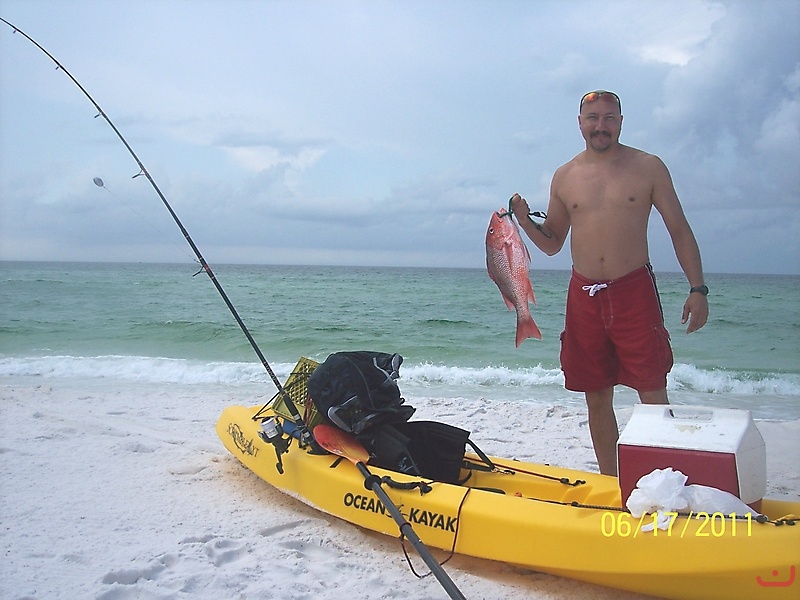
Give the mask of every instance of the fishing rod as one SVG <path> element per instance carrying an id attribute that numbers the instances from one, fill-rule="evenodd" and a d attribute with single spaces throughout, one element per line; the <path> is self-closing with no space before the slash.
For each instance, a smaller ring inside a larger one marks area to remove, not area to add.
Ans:
<path id="1" fill-rule="evenodd" d="M 5 19 L 0 17 L 1 21 L 10 27 L 14 33 L 19 33 L 34 45 L 56 64 L 57 68 L 64 72 L 89 100 L 98 112 L 95 118 L 102 117 L 108 124 L 138 165 L 139 171 L 133 178 L 145 176 L 170 214 L 194 253 L 201 266 L 201 270 L 207 274 L 222 298 L 285 402 L 300 436 L 300 443 L 311 446 L 316 452 L 321 450 L 303 420 L 296 406 L 281 384 L 238 312 L 188 232 L 147 169 L 124 137 L 101 107 L 73 75 L 48 51 L 29 35 Z M 273 443 L 279 456 L 285 447 L 280 443 Z"/>

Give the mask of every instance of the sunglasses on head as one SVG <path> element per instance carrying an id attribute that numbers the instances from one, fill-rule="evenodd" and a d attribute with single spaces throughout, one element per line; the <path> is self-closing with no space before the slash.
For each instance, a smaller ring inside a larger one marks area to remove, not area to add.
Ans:
<path id="1" fill-rule="evenodd" d="M 586 93 L 581 99 L 579 108 L 579 112 L 581 110 L 585 102 L 593 102 L 597 100 L 602 96 L 606 94 L 610 95 L 615 99 L 621 112 L 621 103 L 618 95 L 613 92 L 602 90 L 598 90 Z"/>

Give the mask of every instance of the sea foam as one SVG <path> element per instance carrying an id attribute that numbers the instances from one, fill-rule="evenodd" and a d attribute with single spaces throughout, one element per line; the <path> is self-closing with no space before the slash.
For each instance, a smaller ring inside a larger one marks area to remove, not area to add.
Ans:
<path id="1" fill-rule="evenodd" d="M 233 385 L 264 382 L 270 379 L 263 366 L 256 362 L 242 362 L 206 361 L 168 358 L 114 355 L 85 357 L 56 355 L 36 357 L 12 357 L 0 358 L 0 376 L 17 376 L 78 379 L 103 378 L 152 383 L 202 384 L 207 383 Z M 416 364 L 405 362 L 401 369 L 401 384 L 419 388 L 454 387 L 480 389 L 500 387 L 517 388 L 563 386 L 564 380 L 560 369 L 546 368 L 540 365 L 521 368 L 511 368 L 503 366 L 469 367 L 458 367 L 428 363 Z M 677 363 L 668 377 L 668 390 L 716 394 L 725 393 L 748 396 L 766 395 L 789 396 L 800 396 L 800 375 L 788 373 L 764 373 L 715 369 L 705 370 L 692 365 Z M 282 382 L 291 373 L 294 363 L 271 363 L 271 368 Z"/>

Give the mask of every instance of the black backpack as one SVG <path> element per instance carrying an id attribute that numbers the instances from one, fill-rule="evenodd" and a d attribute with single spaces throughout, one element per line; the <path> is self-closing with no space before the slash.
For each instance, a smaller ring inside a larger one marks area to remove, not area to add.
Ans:
<path id="1" fill-rule="evenodd" d="M 350 433 L 359 434 L 378 425 L 406 422 L 413 414 L 416 408 L 405 404 L 395 380 L 399 377 L 399 368 L 403 359 L 399 354 L 365 351 L 333 353 L 314 370 L 307 382 L 308 395 L 324 420 Z"/>
<path id="2" fill-rule="evenodd" d="M 469 438 L 470 432 L 444 423 L 429 421 L 410 421 L 391 425 L 385 424 L 357 437 L 370 454 L 369 464 L 390 470 L 453 484 L 461 483 L 461 471 L 467 443 L 476 448 Z"/>

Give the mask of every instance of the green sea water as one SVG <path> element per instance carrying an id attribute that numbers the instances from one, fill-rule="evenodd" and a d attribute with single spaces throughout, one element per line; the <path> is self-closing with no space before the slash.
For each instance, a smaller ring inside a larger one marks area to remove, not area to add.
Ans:
<path id="1" fill-rule="evenodd" d="M 543 333 L 543 341 L 530 339 L 514 347 L 515 314 L 506 308 L 495 285 L 482 269 L 453 269 L 222 265 L 211 267 L 275 372 L 287 374 L 300 355 L 322 360 L 330 353 L 343 350 L 366 349 L 400 353 L 404 358 L 401 386 L 405 393 L 437 397 L 487 397 L 500 400 L 543 402 L 582 401 L 581 396 L 564 390 L 558 357 L 569 273 L 565 271 L 531 271 L 537 302 L 531 311 Z M 121 382 L 218 383 L 233 385 L 269 381 L 264 369 L 208 277 L 193 264 L 43 263 L 0 262 L 0 377 L 118 378 Z M 683 274 L 657 273 L 667 328 L 671 334 L 675 360 L 668 387 L 672 401 L 749 408 L 766 418 L 800 418 L 800 278 L 789 276 L 739 275 L 707 275 L 711 315 L 706 328 L 687 336 L 679 320 L 688 289 Z M 622 402 L 635 402 L 635 395 L 622 393 Z"/>

